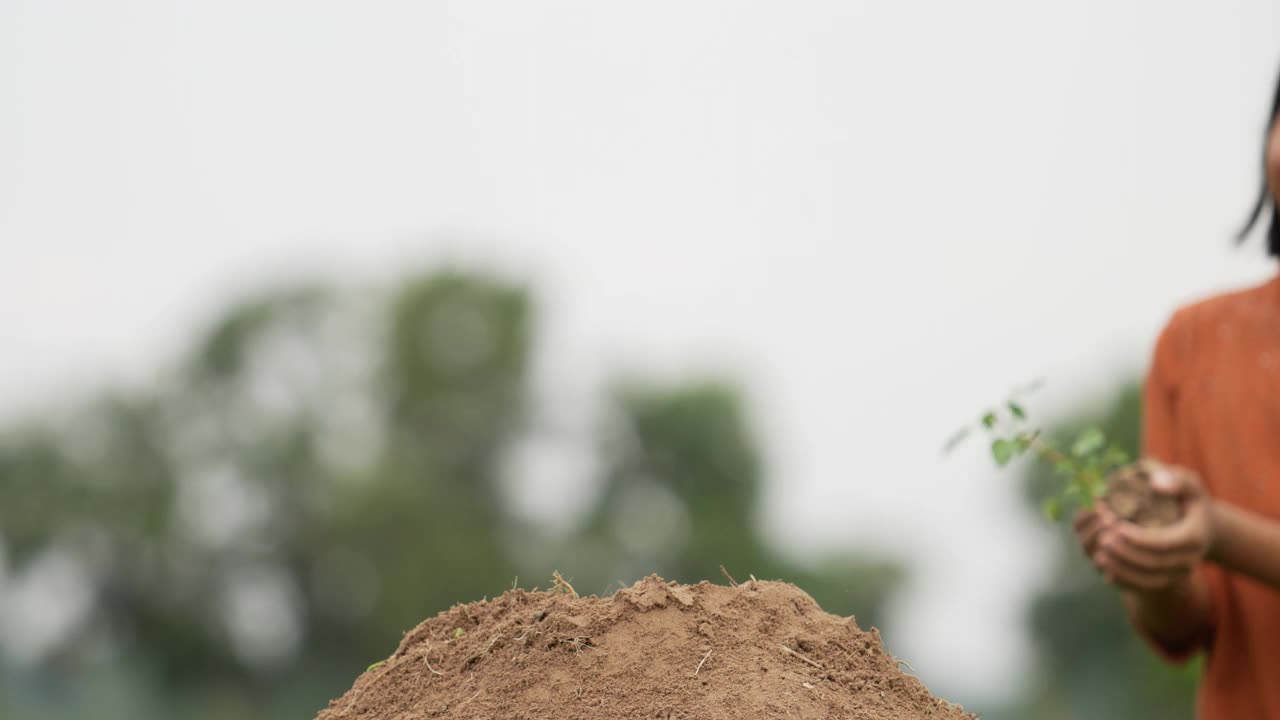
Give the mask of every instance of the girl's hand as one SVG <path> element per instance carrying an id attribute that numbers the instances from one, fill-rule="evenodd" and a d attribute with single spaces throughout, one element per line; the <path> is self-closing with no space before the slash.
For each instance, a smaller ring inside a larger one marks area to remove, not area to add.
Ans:
<path id="1" fill-rule="evenodd" d="M 1098 563 L 1103 556 L 1099 553 L 1101 544 L 1107 532 L 1112 532 L 1115 526 L 1119 522 L 1119 518 L 1102 503 L 1096 503 L 1094 508 L 1090 510 L 1082 509 L 1076 512 L 1073 521 L 1074 528 L 1083 553 L 1100 572 L 1104 572 L 1104 567 Z"/>
<path id="2" fill-rule="evenodd" d="M 1109 511 L 1101 510 L 1095 513 L 1103 517 L 1110 515 L 1112 522 L 1101 522 L 1092 547 L 1086 547 L 1094 564 L 1109 582 L 1138 593 L 1159 593 L 1173 589 L 1186 581 L 1192 570 L 1212 552 L 1215 538 L 1211 497 L 1207 494 L 1194 472 L 1148 461 L 1151 472 L 1151 483 L 1156 492 L 1174 495 L 1182 501 L 1183 517 L 1171 526 L 1150 528 L 1119 521 Z"/>

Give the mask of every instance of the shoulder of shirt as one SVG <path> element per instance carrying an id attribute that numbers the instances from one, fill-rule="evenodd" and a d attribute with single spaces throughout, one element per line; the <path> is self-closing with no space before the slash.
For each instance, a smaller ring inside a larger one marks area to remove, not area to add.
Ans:
<path id="1" fill-rule="evenodd" d="M 1272 287 L 1273 279 L 1261 284 L 1219 293 L 1185 305 L 1179 308 L 1173 313 L 1164 330 L 1166 335 L 1192 331 L 1192 328 L 1222 321 L 1236 314 L 1255 306 Z"/>
<path id="2" fill-rule="evenodd" d="M 1276 279 L 1259 285 L 1219 293 L 1180 307 L 1172 315 L 1158 336 L 1153 355 L 1152 373 L 1164 377 L 1167 382 L 1176 383 L 1186 366 L 1197 353 L 1207 347 L 1202 340 L 1217 337 L 1223 326 L 1249 314 L 1262 303 L 1274 301 L 1269 295 L 1275 292 Z"/>

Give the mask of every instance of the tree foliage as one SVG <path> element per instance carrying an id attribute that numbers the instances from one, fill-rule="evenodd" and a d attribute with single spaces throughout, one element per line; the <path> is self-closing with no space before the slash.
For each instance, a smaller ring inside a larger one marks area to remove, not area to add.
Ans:
<path id="1" fill-rule="evenodd" d="M 483 274 L 445 271 L 413 276 L 388 291 L 343 290 L 317 285 L 267 292 L 234 305 L 197 338 L 177 366 L 142 387 L 116 388 L 82 404 L 0 429 L 0 588 L 62 608 L 58 626 L 17 628 L 19 607 L 7 607 L 8 632 L 0 636 L 0 717 L 49 718 L 83 717 L 248 718 L 308 717 L 397 644 L 404 631 L 449 605 L 500 594 L 515 578 L 547 578 L 554 564 L 582 590 L 601 592 L 654 571 L 687 581 L 718 579 L 721 562 L 742 576 L 781 577 L 806 586 L 827 608 L 873 620 L 902 572 L 894 563 L 839 556 L 805 567 L 784 562 L 758 534 L 763 466 L 739 391 L 723 380 L 667 385 L 633 380 L 606 399 L 613 422 L 600 438 L 598 483 L 586 512 L 563 537 L 513 518 L 501 482 L 504 458 L 531 424 L 529 366 L 534 349 L 534 307 L 527 289 Z M 536 537 L 552 539 L 542 560 L 530 561 L 520 548 Z"/>

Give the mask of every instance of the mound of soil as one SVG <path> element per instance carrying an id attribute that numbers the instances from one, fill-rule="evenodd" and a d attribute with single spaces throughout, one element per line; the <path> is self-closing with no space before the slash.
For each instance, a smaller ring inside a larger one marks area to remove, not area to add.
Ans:
<path id="1" fill-rule="evenodd" d="M 1165 494 L 1159 494 L 1152 488 L 1150 468 L 1140 462 L 1116 470 L 1108 479 L 1107 490 L 1102 500 L 1118 517 L 1140 526 L 1149 527 L 1164 527 L 1175 523 L 1183 516 L 1179 498 Z"/>
<path id="2" fill-rule="evenodd" d="M 805 592 L 787 583 L 752 581 L 733 587 L 709 584 L 681 585 L 651 576 L 609 597 L 574 597 L 566 593 L 513 590 L 496 599 L 455 606 L 409 631 L 392 657 L 360 676 L 351 690 L 320 713 L 317 720 L 455 718 L 519 720 L 576 720 L 796 718 L 867 720 L 909 720 L 977 717 L 933 696 L 883 648 L 878 630 L 862 631 L 853 620 L 825 613 Z"/>

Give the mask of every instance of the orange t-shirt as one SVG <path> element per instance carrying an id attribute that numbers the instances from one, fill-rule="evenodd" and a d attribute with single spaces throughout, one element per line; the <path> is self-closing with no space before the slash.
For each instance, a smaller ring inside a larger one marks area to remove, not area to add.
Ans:
<path id="1" fill-rule="evenodd" d="M 1209 493 L 1216 498 L 1271 518 L 1280 519 L 1280 280 L 1279 276 L 1261 286 L 1211 298 L 1177 311 L 1159 337 L 1144 394 L 1144 454 L 1198 471 Z M 1205 579 L 1212 601 L 1211 625 L 1206 636 L 1207 663 L 1198 694 L 1198 717 L 1202 720 L 1280 720 L 1280 593 L 1250 578 L 1207 564 L 1197 569 Z M 1175 660 L 1188 654 L 1181 648 L 1158 648 Z"/>

